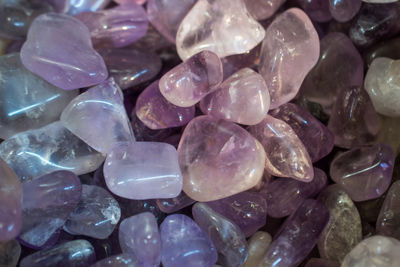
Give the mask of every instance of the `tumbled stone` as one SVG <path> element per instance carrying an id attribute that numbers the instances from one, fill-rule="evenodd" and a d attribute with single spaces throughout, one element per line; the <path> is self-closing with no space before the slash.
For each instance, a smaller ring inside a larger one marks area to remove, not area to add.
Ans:
<path id="1" fill-rule="evenodd" d="M 40 16 L 34 21 L 29 29 L 27 40 L 24 44 L 21 50 L 21 60 L 25 67 L 50 83 L 60 88 L 68 90 L 91 86 L 99 83 L 103 81 L 107 78 L 107 70 L 104 62 L 100 55 L 93 49 L 88 29 L 83 23 L 76 19 L 67 15 L 52 13 L 48 13 Z"/>
<path id="2" fill-rule="evenodd" d="M 302 204 L 295 213 L 288 217 L 275 236 L 274 240 L 269 247 L 264 257 L 262 263 L 258 266 L 274 266 L 279 267 L 298 266 L 312 250 L 324 228 L 329 220 L 329 210 L 322 204 L 315 200 L 309 199 Z"/>
<path id="3" fill-rule="evenodd" d="M 380 211 L 376 224 L 377 233 L 383 235 L 393 237 L 399 240 L 400 236 L 400 200 L 399 196 L 400 192 L 400 180 L 391 185 Z"/>
<path id="4" fill-rule="evenodd" d="M 266 32 L 266 37 L 262 43 L 261 58 L 259 71 L 265 80 L 271 96 L 271 109 L 276 108 L 283 104 L 288 102 L 294 98 L 298 92 L 303 81 L 307 74 L 314 66 L 317 63 L 319 55 L 319 37 L 310 20 L 302 10 L 296 8 L 292 8 L 279 15 L 269 26 Z"/>
<path id="5" fill-rule="evenodd" d="M 363 2 L 370 3 L 380 3 L 382 4 L 387 3 L 396 2 L 399 0 L 362 0 Z"/>
<path id="6" fill-rule="evenodd" d="M 278 108 L 270 111 L 269 114 L 275 118 L 286 122 L 293 130 L 304 145 L 308 152 L 312 161 L 315 162 L 326 156 L 332 151 L 334 144 L 334 137 L 330 130 L 323 124 L 306 110 L 295 104 L 291 103 L 287 103 L 282 105 Z"/>
<path id="7" fill-rule="evenodd" d="M 345 257 L 341 267 L 364 267 L 368 266 L 381 267 L 396 267 L 400 261 L 400 243 L 397 239 L 376 235 L 363 240 Z"/>
<path id="8" fill-rule="evenodd" d="M 341 154 L 334 159 L 330 165 L 330 175 L 334 182 L 340 184 L 353 201 L 362 201 L 377 198 L 383 194 L 388 188 L 392 178 L 395 155 L 391 147 L 385 144 L 379 144 L 372 146 L 366 146 L 352 149 Z"/>
<path id="9" fill-rule="evenodd" d="M 361 0 L 329 0 L 329 9 L 331 14 L 334 19 L 340 22 L 346 22 L 350 20 L 356 15 L 359 10 L 361 6 Z"/>
<path id="10" fill-rule="evenodd" d="M 332 19 L 332 17 L 329 8 L 329 2 L 326 0 L 299 0 L 297 1 L 305 12 L 313 21 L 320 22 L 327 22 Z"/>
<path id="11" fill-rule="evenodd" d="M 267 211 L 269 216 L 275 218 L 282 218 L 294 213 L 298 208 L 306 199 L 316 196 L 327 184 L 327 175 L 320 169 L 314 167 L 314 178 L 311 182 L 307 183 L 293 179 L 281 178 L 276 179 L 267 184 L 264 195 L 267 202 Z"/>
<path id="12" fill-rule="evenodd" d="M 312 258 L 306 263 L 305 267 L 340 267 L 340 263 L 324 259 L 318 258 Z"/>
<path id="13" fill-rule="evenodd" d="M 142 5 L 143 4 L 147 2 L 147 0 L 113 0 L 116 2 L 120 4 L 125 4 L 134 2 L 134 3 Z"/>
<path id="14" fill-rule="evenodd" d="M 180 24 L 176 37 L 177 51 L 181 59 L 184 60 L 201 51 L 206 50 L 210 50 L 222 58 L 231 55 L 244 53 L 250 50 L 259 44 L 263 39 L 265 35 L 265 30 L 258 22 L 254 20 L 248 12 L 244 3 L 242 0 L 222 0 L 216 1 L 202 0 L 198 0 L 187 14 Z"/>
<path id="15" fill-rule="evenodd" d="M 272 238 L 270 234 L 266 232 L 259 231 L 255 233 L 254 233 L 248 242 L 248 256 L 246 261 L 243 266 L 244 267 L 253 267 L 258 266 L 272 241 Z"/>
<path id="16" fill-rule="evenodd" d="M 92 11 L 92 12 L 103 9 L 104 8 L 112 1 L 110 0 L 78 0 L 80 1 L 72 0 L 66 0 L 69 2 L 68 6 L 68 10 L 66 11 L 68 14 L 75 15 L 82 12 Z"/>
<path id="17" fill-rule="evenodd" d="M 130 254 L 124 253 L 123 254 L 119 254 L 114 256 L 111 256 L 99 261 L 89 267 L 139 267 L 141 266 L 136 257 L 134 254 Z"/>
<path id="18" fill-rule="evenodd" d="M 173 198 L 161 199 L 157 199 L 156 203 L 160 210 L 165 213 L 171 213 L 175 212 L 196 202 L 196 201 L 192 199 L 188 196 L 182 191 L 177 197 Z"/>
<path id="19" fill-rule="evenodd" d="M 224 81 L 215 92 L 208 94 L 200 103 L 201 110 L 206 114 L 210 115 L 216 118 L 224 119 L 246 125 L 253 125 L 261 122 L 266 116 L 269 110 L 270 100 L 269 92 L 266 84 L 262 76 L 256 72 L 249 68 L 244 68 L 235 73 Z"/>
<path id="20" fill-rule="evenodd" d="M 214 211 L 207 204 L 198 202 L 192 207 L 192 212 L 195 222 L 206 232 L 207 232 L 214 244 L 219 254 L 218 259 L 223 266 L 238 267 L 242 265 L 246 261 L 248 254 L 248 246 L 244 235 L 239 227 L 228 219 Z"/>
<path id="21" fill-rule="evenodd" d="M 400 135 L 398 134 L 400 131 L 400 117 L 395 117 L 379 116 L 380 118 L 380 129 L 377 138 L 377 142 L 382 143 L 386 143 L 392 147 L 392 148 L 397 155 L 400 151 Z"/>
<path id="22" fill-rule="evenodd" d="M 207 235 L 190 217 L 182 214 L 175 214 L 167 216 L 160 226 L 160 230 L 162 245 L 162 251 L 161 256 L 163 267 L 172 267 L 179 266 L 194 267 L 199 266 L 210 267 L 217 262 L 217 253 L 215 248 L 209 237 Z"/>
<path id="23" fill-rule="evenodd" d="M 22 227 L 19 237 L 24 243 L 32 247 L 40 248 L 45 244 L 58 229 L 64 225 L 69 215 L 74 209 L 80 200 L 82 193 L 82 187 L 79 178 L 71 172 L 67 171 L 57 171 L 23 183 Z"/>
<path id="24" fill-rule="evenodd" d="M 126 253 L 135 255 L 142 266 L 158 266 L 160 262 L 161 241 L 157 223 L 155 216 L 149 212 L 144 212 L 126 219 L 122 221 L 119 227 L 119 241 L 122 251 Z"/>
<path id="25" fill-rule="evenodd" d="M 270 18 L 280 7 L 286 0 L 266 0 L 268 1 L 260 0 L 245 0 L 246 7 L 248 11 L 255 19 L 260 20 L 264 20 Z"/>
<path id="26" fill-rule="evenodd" d="M 0 37 L 0 56 L 2 56 L 5 52 L 6 54 L 6 50 L 9 45 L 12 41 L 11 41 L 7 39 L 3 38 Z"/>
<path id="27" fill-rule="evenodd" d="M 157 129 L 161 129 L 182 126 L 186 124 L 191 120 L 192 120 L 195 114 L 195 106 L 187 107 L 179 107 L 172 104 L 166 100 L 160 92 L 159 85 L 159 79 L 147 87 L 139 96 L 136 102 L 135 112 L 137 117 L 148 127 L 153 130 Z"/>
<path id="28" fill-rule="evenodd" d="M 0 129 L 0 139 L 6 139 L 17 133 L 28 130 L 42 127 L 54 121 L 58 120 L 63 108 L 79 93 L 76 91 L 67 91 L 59 89 L 26 69 L 22 64 L 18 53 L 13 53 L 0 57 Z"/>
<path id="29" fill-rule="evenodd" d="M 51 248 L 42 250 L 29 255 L 22 259 L 20 263 L 20 267 L 52 267 L 54 266 L 65 267 L 69 266 L 80 267 L 88 266 L 95 261 L 95 254 L 93 246 L 87 241 L 78 239 L 73 241 L 66 242 Z"/>
<path id="30" fill-rule="evenodd" d="M 21 247 L 19 243 L 15 240 L 9 240 L 11 241 L 4 242 L 0 242 L 0 267 L 16 267 L 21 253 Z"/>
<path id="31" fill-rule="evenodd" d="M 222 63 L 218 56 L 212 52 L 208 51 L 202 51 L 189 58 L 163 75 L 159 82 L 160 92 L 169 102 L 177 106 L 184 107 L 189 107 L 195 104 L 208 94 L 216 90 L 223 79 Z"/>
<path id="32" fill-rule="evenodd" d="M 114 146 L 107 156 L 104 166 L 104 175 L 107 186 L 111 192 L 122 197 L 132 199 L 144 199 L 167 198 L 177 197 L 182 189 L 182 175 L 179 167 L 177 151 L 174 147 L 166 143 L 148 142 L 136 142 L 134 143 L 120 143 Z"/>
<path id="33" fill-rule="evenodd" d="M 378 58 L 379 57 L 385 57 L 398 60 L 399 58 L 400 60 L 400 39 L 399 37 L 388 40 L 385 40 L 369 48 L 363 55 L 364 61 L 369 68 L 374 59 Z"/>
<path id="34" fill-rule="evenodd" d="M 14 238 L 19 234 L 21 226 L 21 212 L 23 193 L 21 184 L 18 178 L 14 172 L 0 156 L 0 215 L 0 242 L 10 240 Z"/>
<path id="35" fill-rule="evenodd" d="M 266 171 L 272 175 L 280 177 L 288 177 L 307 182 L 312 181 L 314 174 L 310 157 L 306 149 L 296 134 L 288 124 L 269 115 L 260 123 L 249 127 L 249 131 L 263 146 L 266 153 L 266 160 L 265 165 Z"/>
<path id="36" fill-rule="evenodd" d="M 264 169 L 265 159 L 265 153 L 260 143 L 245 130 L 239 126 L 231 122 L 206 116 L 198 116 L 187 125 L 184 131 L 178 147 L 179 164 L 183 175 L 183 191 L 191 198 L 198 201 L 212 201 L 227 197 L 249 189 L 255 186 L 261 180 Z"/>
<path id="37" fill-rule="evenodd" d="M 96 150 L 103 153 L 108 153 L 111 149 L 113 145 L 119 142 L 134 142 L 134 138 L 128 116 L 124 107 L 123 98 L 123 94 L 121 90 L 112 78 L 111 78 L 79 95 L 72 100 L 64 110 L 61 115 L 60 120 L 66 128 Z"/>
<path id="38" fill-rule="evenodd" d="M 159 141 L 164 140 L 172 135 L 175 130 L 174 128 L 168 128 L 155 130 L 148 128 L 136 115 L 134 110 L 131 115 L 131 123 L 135 138 L 138 141 Z"/>

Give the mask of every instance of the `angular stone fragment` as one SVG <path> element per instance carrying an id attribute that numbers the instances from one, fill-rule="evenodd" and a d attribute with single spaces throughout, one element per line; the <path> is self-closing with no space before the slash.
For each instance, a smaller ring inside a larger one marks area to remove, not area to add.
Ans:
<path id="1" fill-rule="evenodd" d="M 0 242 L 0 267 L 16 267 L 21 253 L 21 247 L 18 241 L 14 240 L 9 240 L 11 241 L 4 242 Z"/>
<path id="2" fill-rule="evenodd" d="M 332 17 L 329 8 L 329 2 L 326 0 L 299 0 L 297 1 L 305 12 L 313 21 L 318 22 L 327 22 L 332 19 Z"/>
<path id="3" fill-rule="evenodd" d="M 266 232 L 259 231 L 255 233 L 254 233 L 248 242 L 248 251 L 249 253 L 246 261 L 243 266 L 244 267 L 254 267 L 258 266 L 272 241 L 271 235 L 270 234 Z"/>
<path id="4" fill-rule="evenodd" d="M 396 238 L 396 239 L 400 239 L 400 180 L 391 185 L 380 211 L 376 224 L 376 229 L 378 234 Z"/>
<path id="5" fill-rule="evenodd" d="M 134 254 L 130 254 L 124 253 L 123 254 L 119 254 L 114 256 L 111 256 L 99 261 L 89 267 L 139 267 L 141 266 L 136 257 Z"/>
<path id="6" fill-rule="evenodd" d="M 196 201 L 192 199 L 188 196 L 182 191 L 178 196 L 174 198 L 164 199 L 159 199 L 156 201 L 157 205 L 161 211 L 167 213 L 171 213 L 175 212 L 196 202 Z"/>
<path id="7" fill-rule="evenodd" d="M 286 0 L 266 0 L 268 1 L 260 0 L 245 0 L 246 7 L 248 11 L 255 19 L 260 20 L 264 20 L 270 18 L 280 7 Z"/>
<path id="8" fill-rule="evenodd" d="M 329 0 L 329 9 L 334 19 L 340 22 L 346 22 L 350 20 L 356 15 L 359 10 L 361 6 L 361 0 Z"/>

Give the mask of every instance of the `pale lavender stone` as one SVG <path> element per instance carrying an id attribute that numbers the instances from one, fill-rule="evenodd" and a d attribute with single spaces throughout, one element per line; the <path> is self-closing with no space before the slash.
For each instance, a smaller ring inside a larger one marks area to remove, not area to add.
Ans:
<path id="1" fill-rule="evenodd" d="M 329 0 L 329 9 L 334 19 L 340 22 L 346 22 L 350 20 L 356 15 L 359 10 L 361 6 L 361 0 Z"/>
<path id="2" fill-rule="evenodd" d="M 111 256 L 99 261 L 89 267 L 141 267 L 141 266 L 136 257 L 134 254 L 130 254 L 124 253 L 123 254 L 119 254 L 114 256 Z"/>
<path id="3" fill-rule="evenodd" d="M 161 257 L 163 266 L 168 267 L 184 266 L 187 267 L 211 267 L 217 262 L 217 253 L 215 248 L 209 237 L 207 235 L 190 217 L 180 214 L 174 214 L 165 218 L 165 220 L 161 223 L 160 228 L 162 247 Z"/>
<path id="4" fill-rule="evenodd" d="M 89 32 L 86 26 L 78 20 L 68 15 L 52 13 L 48 13 L 40 16 L 33 22 L 29 30 L 27 40 L 24 44 L 21 50 L 21 59 L 25 67 L 31 71 L 57 87 L 68 90 L 91 86 L 99 83 L 105 80 L 108 74 L 104 61 L 98 53 L 93 50 Z"/>
<path id="5" fill-rule="evenodd" d="M 160 264 L 161 240 L 157 222 L 155 216 L 149 212 L 146 212 L 124 219 L 119 226 L 119 241 L 121 248 L 124 253 L 135 255 L 142 266 L 157 266 Z"/>
<path id="6" fill-rule="evenodd" d="M 73 15 L 83 12 L 90 11 L 95 11 L 100 10 L 106 7 L 111 1 L 112 0 L 78 0 L 80 1 L 72 0 L 66 0 L 70 3 L 68 5 L 69 7 L 66 13 Z"/>
<path id="7" fill-rule="evenodd" d="M 171 213 L 175 212 L 196 202 L 196 201 L 192 199 L 188 196 L 182 191 L 178 196 L 174 198 L 162 199 L 157 199 L 156 201 L 157 205 L 162 212 L 167 213 Z"/>
<path id="8" fill-rule="evenodd" d="M 107 156 L 104 166 L 104 175 L 107 186 L 112 193 L 125 198 L 136 199 L 172 198 L 177 196 L 182 191 L 182 175 L 179 167 L 177 151 L 173 146 L 165 143 L 149 142 L 136 142 L 134 143 L 122 143 L 115 145 Z"/>
<path id="9" fill-rule="evenodd" d="M 245 0 L 246 7 L 248 11 L 255 19 L 260 20 L 264 20 L 270 18 L 280 7 L 280 6 L 284 4 L 286 0 Z"/>
<path id="10" fill-rule="evenodd" d="M 119 142 L 134 142 L 134 138 L 128 116 L 124 107 L 122 91 L 112 78 L 111 78 L 79 95 L 71 101 L 61 114 L 60 120 L 67 129 L 98 151 L 104 153 L 108 153 L 111 149 L 113 145 Z"/>

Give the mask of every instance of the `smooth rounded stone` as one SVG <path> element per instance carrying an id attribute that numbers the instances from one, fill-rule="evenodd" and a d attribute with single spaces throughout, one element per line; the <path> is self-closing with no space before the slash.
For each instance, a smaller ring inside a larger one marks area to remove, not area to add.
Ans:
<path id="1" fill-rule="evenodd" d="M 230 220 L 236 224 L 242 231 L 246 237 L 249 237 L 266 224 L 267 210 L 267 202 L 260 193 L 254 192 L 246 192 L 239 193 L 229 197 L 205 203 L 210 207 L 216 212 Z"/>
<path id="2" fill-rule="evenodd" d="M 258 266 L 272 241 L 272 238 L 270 234 L 266 232 L 260 231 L 258 231 L 252 235 L 248 242 L 248 255 L 247 259 L 243 265 L 243 267 L 254 267 Z"/>
<path id="3" fill-rule="evenodd" d="M 174 133 L 175 129 L 173 128 L 168 128 L 156 130 L 153 130 L 147 127 L 136 115 L 134 111 L 133 111 L 131 115 L 131 123 L 135 138 L 138 141 L 157 141 L 164 140 L 169 137 Z"/>
<path id="4" fill-rule="evenodd" d="M 176 37 L 177 51 L 181 59 L 184 60 L 201 51 L 205 50 L 209 50 L 217 54 L 220 58 L 236 54 L 244 53 L 256 47 L 265 37 L 265 30 L 248 12 L 244 3 L 242 0 L 221 0 L 217 1 L 203 0 L 198 0 L 187 14 L 180 24 Z"/>
<path id="5" fill-rule="evenodd" d="M 22 65 L 19 53 L 12 53 L 0 57 L 0 139 L 6 139 L 16 134 L 27 130 L 39 128 L 44 126 L 59 119 L 59 117 L 63 109 L 74 97 L 78 95 L 78 91 L 67 91 L 59 89 L 28 70 Z"/>
<path id="6" fill-rule="evenodd" d="M 347 255 L 342 263 L 341 267 L 395 267 L 399 265 L 400 259 L 400 242 L 396 239 L 378 235 L 376 235 L 365 239 L 362 241 Z"/>
<path id="7" fill-rule="evenodd" d="M 115 81 L 119 86 L 123 90 L 140 84 L 150 80 L 156 76 L 160 72 L 162 64 L 159 56 L 151 51 L 141 50 L 133 48 L 127 49 L 102 49 L 98 50 L 99 53 L 103 58 L 108 69 L 109 75 L 114 78 Z"/>
<path id="8" fill-rule="evenodd" d="M 360 9 L 361 5 L 361 0 L 329 0 L 329 9 L 331 14 L 334 19 L 340 22 L 346 22 L 351 20 L 357 13 Z"/>
<path id="9" fill-rule="evenodd" d="M 297 0 L 298 3 L 305 12 L 310 18 L 311 19 L 316 22 L 327 22 L 331 20 L 332 16 L 329 7 L 329 1 L 325 0 Z"/>
<path id="10" fill-rule="evenodd" d="M 400 60 L 394 60 L 382 57 L 383 58 L 376 58 L 372 63 L 365 78 L 364 86 L 371 99 L 376 111 L 381 114 L 392 117 L 400 117 L 400 109 L 398 102 L 400 99 L 400 92 L 399 88 L 400 84 L 400 80 L 398 77 L 398 73 L 400 70 Z"/>
<path id="11" fill-rule="evenodd" d="M 23 183 L 22 227 L 19 237 L 24 243 L 32 247 L 41 248 L 59 228 L 63 226 L 71 212 L 73 211 L 79 202 L 82 194 L 82 186 L 78 177 L 70 171 L 56 171 Z"/>
<path id="12" fill-rule="evenodd" d="M 400 151 L 400 137 L 398 133 L 400 132 L 400 118 L 398 117 L 394 117 L 380 116 L 380 130 L 377 137 L 377 142 L 390 144 L 389 145 L 392 147 L 397 155 Z"/>
<path id="13" fill-rule="evenodd" d="M 40 16 L 34 21 L 29 29 L 27 40 L 22 47 L 21 52 L 21 58 L 22 62 L 27 69 L 38 75 L 50 83 L 62 89 L 68 90 L 91 86 L 103 82 L 107 77 L 108 73 L 104 62 L 101 56 L 93 49 L 89 31 L 83 23 L 76 19 L 68 15 L 53 13 L 48 13 Z"/>
<path id="14" fill-rule="evenodd" d="M 193 206 L 192 211 L 193 217 L 197 224 L 207 233 L 214 244 L 218 252 L 218 261 L 224 266 L 233 267 L 237 266 L 237 267 L 241 266 L 246 261 L 248 254 L 248 247 L 245 236 L 239 227 L 234 223 L 225 217 L 216 212 L 206 204 L 198 202 Z"/>
<path id="15" fill-rule="evenodd" d="M 193 267 L 211 267 L 216 263 L 218 256 L 215 248 L 212 242 L 206 233 L 188 216 L 181 214 L 174 214 L 166 217 L 160 226 L 160 230 L 162 245 L 161 259 L 164 267 L 174 267 L 178 266 Z"/>
<path id="16" fill-rule="evenodd" d="M 64 230 L 71 234 L 89 236 L 98 239 L 104 239 L 110 236 L 119 221 L 121 215 L 121 211 L 118 203 L 109 192 L 99 186 L 91 185 L 84 185 L 82 187 L 82 196 L 80 201 L 72 212 L 70 213 L 68 218 L 64 225 Z"/>
<path id="17" fill-rule="evenodd" d="M 4 242 L 0 242 L 0 267 L 16 267 L 21 253 L 21 247 L 18 241 L 14 240 Z"/>
<path id="18" fill-rule="evenodd" d="M 295 213 L 288 217 L 275 236 L 273 241 L 270 245 L 262 261 L 259 266 L 289 267 L 293 266 L 294 267 L 299 265 L 311 251 L 316 244 L 318 239 L 329 220 L 329 210 L 322 204 L 316 200 L 308 199 L 299 207 Z"/>
<path id="19" fill-rule="evenodd" d="M 271 103 L 270 108 L 273 109 L 293 99 L 297 94 L 304 79 L 317 62 L 319 55 L 319 37 L 311 21 L 303 11 L 297 8 L 292 8 L 279 15 L 268 27 L 266 33 L 266 37 L 262 44 L 261 57 L 260 62 L 259 71 L 265 80 L 271 96 Z"/>
<path id="20" fill-rule="evenodd" d="M 73 99 L 64 110 L 61 115 L 60 120 L 66 128 L 93 148 L 102 153 L 108 153 L 114 145 L 120 142 L 132 142 L 135 140 L 128 116 L 124 107 L 122 91 L 112 78 L 96 86 L 91 88 Z"/>
<path id="21" fill-rule="evenodd" d="M 141 5 L 147 2 L 147 0 L 113 0 L 117 3 L 122 5 L 123 4 L 134 3 Z"/>
<path id="22" fill-rule="evenodd" d="M 62 126 L 61 122 L 57 121 L 35 130 L 31 130 L 19 133 L 7 139 L 0 144 L 0 155 L 10 166 L 22 181 L 28 180 L 59 170 L 64 170 L 71 171 L 78 175 L 89 173 L 96 170 L 104 161 L 104 156 L 90 147 L 64 127 Z"/>
<path id="23" fill-rule="evenodd" d="M 399 240 L 400 236 L 400 196 L 399 198 L 400 190 L 400 181 L 396 181 L 398 182 L 393 183 L 389 190 L 382 206 L 376 223 L 376 227 L 377 233 L 383 235 L 393 237 Z"/>
<path id="24" fill-rule="evenodd" d="M 246 125 L 254 125 L 261 122 L 266 116 L 268 112 L 270 104 L 270 95 L 265 81 L 261 75 L 249 68 L 244 68 L 235 73 L 224 81 L 217 90 L 209 94 L 201 100 L 200 105 L 201 109 L 204 113 L 219 119 L 224 119 Z"/>
<path id="25" fill-rule="evenodd" d="M 311 159 L 306 149 L 301 141 L 293 130 L 288 124 L 269 115 L 260 123 L 249 127 L 248 130 L 262 145 L 266 153 L 266 158 L 265 167 L 266 171 L 272 175 L 280 177 L 290 177 L 301 181 L 308 182 L 312 181 L 314 175 L 312 165 Z"/>
<path id="26" fill-rule="evenodd" d="M 265 152 L 260 143 L 241 127 L 231 122 L 206 116 L 198 116 L 191 121 L 186 127 L 182 135 L 178 148 L 179 163 L 183 176 L 183 191 L 191 198 L 197 201 L 211 201 L 221 199 L 247 190 L 258 184 L 262 177 L 264 169 L 265 159 Z"/>
<path id="27" fill-rule="evenodd" d="M 389 39 L 390 40 L 385 40 L 373 46 L 368 49 L 363 53 L 363 57 L 366 64 L 369 68 L 374 59 L 375 59 L 379 57 L 385 57 L 398 60 L 399 58 L 400 60 L 400 39 L 398 36 L 397 38 Z"/>
<path id="28" fill-rule="evenodd" d="M 162 212 L 167 213 L 172 213 L 180 210 L 196 202 L 196 201 L 192 199 L 188 196 L 182 191 L 178 196 L 174 198 L 162 199 L 157 199 L 156 201 L 157 205 Z"/>
<path id="29" fill-rule="evenodd" d="M 321 104 L 325 112 L 330 114 L 336 99 L 336 95 L 344 88 L 348 88 L 352 86 L 362 86 L 364 72 L 363 61 L 359 53 L 349 38 L 345 34 L 337 32 L 329 33 L 321 39 L 320 48 L 321 53 L 318 62 L 306 77 L 301 87 L 301 94 L 310 101 Z M 340 64 L 340 68 L 336 67 Z"/>
<path id="30" fill-rule="evenodd" d="M 346 192 L 338 185 L 330 185 L 321 192 L 318 197 L 318 200 L 328 208 L 330 214 L 330 218 L 328 223 L 318 240 L 318 250 L 321 257 L 322 258 L 338 262 L 342 262 L 344 258 L 362 239 L 362 232 L 361 219 L 357 209 L 353 202 Z"/>
<path id="31" fill-rule="evenodd" d="M 293 130 L 304 145 L 308 152 L 312 161 L 315 162 L 326 156 L 332 151 L 334 144 L 334 136 L 329 129 L 311 114 L 300 106 L 292 103 L 286 103 L 275 109 L 270 111 L 269 114 L 275 118 L 286 122 Z"/>
<path id="32" fill-rule="evenodd" d="M 285 0 L 266 0 L 268 1 L 262 0 L 244 0 L 245 4 L 248 11 L 256 20 L 264 20 L 269 18 L 287 1 Z"/>
<path id="33" fill-rule="evenodd" d="M 165 143 L 151 142 L 136 142 L 134 143 L 120 143 L 114 146 L 107 156 L 104 166 L 104 176 L 108 189 L 115 194 L 122 197 L 132 199 L 140 199 L 170 198 L 178 196 L 182 189 L 182 176 L 178 161 L 178 155 L 176 149 L 171 145 Z"/>
<path id="34" fill-rule="evenodd" d="M 219 86 L 223 79 L 222 63 L 218 56 L 212 52 L 206 50 L 198 53 L 189 58 L 163 75 L 159 82 L 160 92 L 169 102 L 177 106 L 184 107 L 189 107 L 194 105 L 197 103 L 208 94 L 218 89 Z"/>
<path id="35" fill-rule="evenodd" d="M 340 267 L 340 263 L 324 259 L 318 258 L 312 258 L 306 263 L 305 267 Z"/>
<path id="36" fill-rule="evenodd" d="M 123 220 L 119 227 L 119 241 L 122 251 L 126 253 L 135 255 L 142 266 L 158 266 L 160 263 L 161 240 L 157 222 L 155 216 L 149 212 L 144 212 Z"/>
<path id="37" fill-rule="evenodd" d="M 267 202 L 267 211 L 269 216 L 275 218 L 282 218 L 294 213 L 303 202 L 307 199 L 315 196 L 326 186 L 328 182 L 326 174 L 320 169 L 314 167 L 314 178 L 311 182 L 307 183 L 292 179 L 282 178 L 275 179 L 266 186 L 265 194 L 265 198 Z"/>
<path id="38" fill-rule="evenodd" d="M 363 2 L 370 3 L 382 3 L 380 4 L 389 3 L 396 2 L 399 0 L 362 0 Z"/>
<path id="39" fill-rule="evenodd" d="M 186 15 L 196 2 L 196 0 L 148 0 L 146 8 L 147 8 L 147 14 L 148 18 L 153 26 L 167 39 L 171 42 L 175 43 L 177 32 L 180 24 Z"/>
<path id="40" fill-rule="evenodd" d="M 95 261 L 95 254 L 93 246 L 87 241 L 78 239 L 60 244 L 51 248 L 45 249 L 34 253 L 29 255 L 22 259 L 20 263 L 20 267 L 51 267 L 55 266 L 62 267 L 68 267 L 72 266 L 77 267 L 85 267 L 89 265 Z"/>
<path id="41" fill-rule="evenodd" d="M 14 172 L 0 156 L 0 215 L 0 242 L 10 240 L 16 237 L 20 233 L 21 223 L 21 213 L 23 193 L 22 188 L 21 182 Z"/>
<path id="42" fill-rule="evenodd" d="M 341 154 L 334 159 L 330 165 L 330 175 L 334 182 L 341 185 L 351 198 L 354 201 L 363 201 L 377 198 L 383 194 L 389 187 L 392 177 L 395 158 L 395 154 L 391 147 L 385 144 L 379 144 L 372 146 L 366 146 L 352 149 Z"/>
<path id="43" fill-rule="evenodd" d="M 139 267 L 141 266 L 136 257 L 134 254 L 130 254 L 124 253 L 108 257 L 104 259 L 99 261 L 89 267 Z"/>
<path id="44" fill-rule="evenodd" d="M 75 15 L 82 12 L 86 12 L 90 11 L 94 12 L 98 10 L 100 10 L 106 7 L 111 1 L 112 0 L 78 0 L 80 1 L 74 0 L 65 0 L 69 3 L 65 4 L 67 5 L 67 9 L 65 12 L 71 15 Z M 53 2 L 59 0 L 52 0 Z"/>
<path id="45" fill-rule="evenodd" d="M 139 96 L 136 102 L 135 112 L 137 117 L 149 128 L 154 130 L 158 129 L 162 129 L 182 126 L 186 124 L 193 119 L 195 112 L 195 106 L 187 107 L 179 107 L 174 105 L 167 101 L 161 93 L 159 87 L 159 79 L 147 87 Z"/>
<path id="46" fill-rule="evenodd" d="M 379 117 L 375 110 L 370 98 L 366 91 L 361 87 L 351 87 L 349 88 L 344 88 L 338 93 L 336 103 L 335 103 L 329 120 L 328 127 L 335 136 L 334 141 L 336 146 L 344 148 L 351 148 L 372 143 L 376 138 L 379 131 L 380 124 Z"/>

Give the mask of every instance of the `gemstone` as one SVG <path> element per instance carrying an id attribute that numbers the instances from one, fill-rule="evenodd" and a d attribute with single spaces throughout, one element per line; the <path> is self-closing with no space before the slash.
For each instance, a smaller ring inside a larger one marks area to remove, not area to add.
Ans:
<path id="1" fill-rule="evenodd" d="M 264 20 L 270 18 L 281 6 L 287 0 L 266 0 L 268 1 L 260 0 L 245 0 L 246 7 L 248 11 L 255 19 L 260 20 Z"/>
<path id="2" fill-rule="evenodd" d="M 0 267 L 16 267 L 21 253 L 21 247 L 18 241 L 14 240 L 9 240 L 11 241 L 4 242 L 0 242 Z"/>
<path id="3" fill-rule="evenodd" d="M 378 134 L 377 141 L 381 143 L 386 143 L 392 147 L 396 154 L 400 152 L 400 137 L 398 133 L 400 132 L 400 118 L 398 117 L 392 117 L 380 116 L 380 130 Z"/>
<path id="4" fill-rule="evenodd" d="M 119 4 L 125 4 L 134 2 L 134 3 L 142 5 L 143 4 L 147 2 L 147 0 L 113 0 Z"/>
<path id="5" fill-rule="evenodd" d="M 139 267 L 141 266 L 136 257 L 134 254 L 130 254 L 124 253 L 125 254 L 120 254 L 108 257 L 104 259 L 99 261 L 89 267 Z"/>
<path id="6" fill-rule="evenodd" d="M 196 201 L 192 199 L 188 196 L 182 191 L 177 197 L 173 198 L 161 199 L 157 199 L 156 201 L 157 205 L 162 212 L 167 213 L 172 213 L 182 209 L 196 202 Z"/>
<path id="7" fill-rule="evenodd" d="M 399 196 L 400 192 L 400 181 L 395 181 L 391 186 L 384 201 L 382 206 L 376 223 L 376 227 L 377 233 L 383 235 L 391 237 L 398 239 L 400 238 L 400 230 L 399 232 L 400 226 L 400 200 Z"/>
<path id="8" fill-rule="evenodd" d="M 260 231 L 258 231 L 252 235 L 248 242 L 248 251 L 249 253 L 246 261 L 243 266 L 244 267 L 253 267 L 258 266 L 272 241 L 272 238 L 270 234 L 266 232 Z"/>
<path id="9" fill-rule="evenodd" d="M 67 11 L 68 14 L 75 15 L 82 12 L 92 11 L 92 12 L 103 9 L 104 8 L 112 1 L 110 0 L 78 0 L 80 1 L 72 0 L 66 0 L 70 3 L 68 5 L 69 7 Z"/>
<path id="10" fill-rule="evenodd" d="M 359 10 L 361 6 L 361 0 L 329 0 L 329 9 L 331 14 L 334 19 L 340 22 L 346 22 L 350 20 L 356 15 Z"/>
<path id="11" fill-rule="evenodd" d="M 400 59 L 400 39 L 399 37 L 383 41 L 367 49 L 363 56 L 365 62 L 368 67 L 369 68 L 374 59 L 378 58 L 379 57 L 385 57 L 393 59 Z"/>
<path id="12" fill-rule="evenodd" d="M 340 263 L 324 259 L 320 258 L 311 258 L 307 263 L 305 266 L 306 267 L 340 267 Z"/>
<path id="13" fill-rule="evenodd" d="M 299 3 L 302 8 L 313 21 L 318 22 L 327 22 L 329 21 L 333 18 L 329 9 L 330 8 L 329 3 L 327 0 L 298 0 L 297 2 Z"/>

